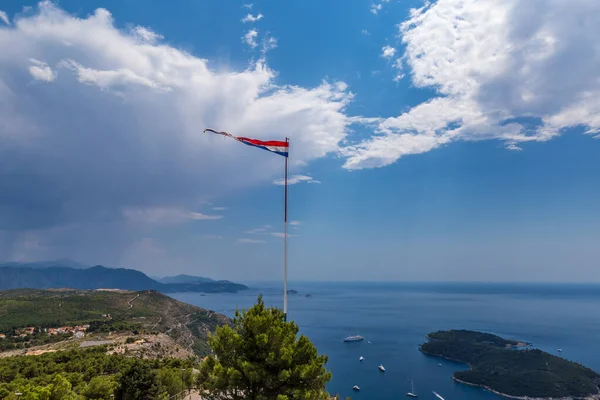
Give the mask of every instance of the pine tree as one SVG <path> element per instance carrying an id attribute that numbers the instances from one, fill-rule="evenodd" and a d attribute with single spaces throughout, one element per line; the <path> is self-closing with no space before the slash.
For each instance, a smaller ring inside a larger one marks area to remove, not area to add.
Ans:
<path id="1" fill-rule="evenodd" d="M 308 338 L 303 335 L 298 336 L 298 326 L 293 322 L 286 322 L 283 312 L 276 308 L 266 308 L 261 295 L 253 307 L 242 312 L 236 311 L 232 327 L 228 326 L 219 327 L 209 341 L 214 353 L 201 364 L 198 383 L 208 400 L 243 400 L 320 400 L 330 398 L 325 391 L 325 384 L 331 379 L 331 375 L 325 368 L 327 357 L 319 354 Z"/>

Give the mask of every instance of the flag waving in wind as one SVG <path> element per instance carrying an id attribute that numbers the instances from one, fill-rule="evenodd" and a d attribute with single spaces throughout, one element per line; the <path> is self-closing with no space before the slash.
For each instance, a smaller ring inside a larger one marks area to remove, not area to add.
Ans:
<path id="1" fill-rule="evenodd" d="M 212 129 L 208 128 L 203 131 L 206 132 L 210 132 L 233 138 L 234 139 L 245 144 L 263 149 L 272 152 L 276 153 L 285 157 L 288 157 L 289 142 L 285 141 L 262 141 L 257 139 L 253 139 L 244 137 L 237 137 L 230 134 L 226 132 L 219 132 Z"/>
<path id="2" fill-rule="evenodd" d="M 289 141 L 287 137 L 285 141 L 264 141 L 243 137 L 237 137 L 225 132 L 221 132 L 208 128 L 203 131 L 206 132 L 210 132 L 232 138 L 247 145 L 259 148 L 281 155 L 285 157 L 284 188 L 284 234 L 283 238 L 284 246 L 284 288 L 283 292 L 284 298 L 284 319 L 287 320 L 287 236 L 287 210 L 288 188 L 288 167 Z"/>

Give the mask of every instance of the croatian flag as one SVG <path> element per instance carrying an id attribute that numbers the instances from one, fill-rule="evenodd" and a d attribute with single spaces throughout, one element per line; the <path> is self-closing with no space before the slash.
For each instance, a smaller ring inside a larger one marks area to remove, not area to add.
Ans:
<path id="1" fill-rule="evenodd" d="M 219 132 L 212 129 L 205 129 L 204 132 L 208 131 L 213 133 L 218 134 L 232 138 L 247 145 L 263 149 L 283 156 L 288 158 L 289 142 L 285 141 L 262 141 L 257 139 L 253 139 L 244 137 L 237 137 L 230 134 L 226 132 Z"/>

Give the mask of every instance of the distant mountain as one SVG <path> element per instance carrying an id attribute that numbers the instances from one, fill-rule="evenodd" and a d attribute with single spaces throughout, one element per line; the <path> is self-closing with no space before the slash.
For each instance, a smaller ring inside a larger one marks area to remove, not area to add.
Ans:
<path id="1" fill-rule="evenodd" d="M 45 289 L 54 288 L 95 289 L 105 288 L 131 290 L 155 290 L 163 293 L 186 292 L 201 292 L 205 293 L 234 292 L 248 288 L 244 285 L 238 284 L 226 281 L 218 281 L 183 283 L 163 283 L 155 281 L 140 271 L 122 268 L 108 268 L 101 266 L 97 266 L 85 269 L 80 269 L 61 267 L 44 267 L 40 268 L 5 266 L 0 266 L 0 290 L 23 288 Z"/>
<path id="2" fill-rule="evenodd" d="M 213 282 L 228 283 L 232 283 L 227 280 L 214 280 L 209 278 L 203 277 L 194 276 L 183 274 L 173 276 L 168 276 L 160 278 L 156 278 L 154 279 L 164 284 L 185 283 L 204 283 Z"/>

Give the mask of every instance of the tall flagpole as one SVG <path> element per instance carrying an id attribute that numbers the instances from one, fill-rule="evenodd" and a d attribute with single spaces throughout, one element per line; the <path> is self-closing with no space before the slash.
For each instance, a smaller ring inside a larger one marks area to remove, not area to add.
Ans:
<path id="1" fill-rule="evenodd" d="M 285 169 L 284 192 L 284 320 L 287 321 L 287 209 L 288 187 L 288 157 L 285 157 Z M 286 143 L 289 143 L 289 140 L 286 136 Z"/>

